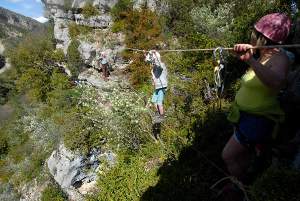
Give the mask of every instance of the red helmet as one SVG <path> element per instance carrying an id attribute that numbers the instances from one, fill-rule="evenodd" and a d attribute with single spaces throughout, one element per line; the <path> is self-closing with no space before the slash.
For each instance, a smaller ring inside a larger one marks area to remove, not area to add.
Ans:
<path id="1" fill-rule="evenodd" d="M 278 43 L 282 43 L 285 41 L 289 34 L 291 26 L 291 21 L 287 15 L 279 13 L 273 13 L 265 16 L 260 19 L 254 26 L 257 31 L 261 33 L 267 38 L 274 42 Z"/>

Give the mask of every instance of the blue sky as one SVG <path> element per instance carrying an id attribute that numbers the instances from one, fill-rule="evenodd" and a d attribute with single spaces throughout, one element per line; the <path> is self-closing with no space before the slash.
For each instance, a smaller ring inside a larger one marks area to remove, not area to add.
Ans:
<path id="1" fill-rule="evenodd" d="M 41 1 L 42 0 L 0 0 L 0 6 L 12 11 L 16 12 L 21 14 L 35 19 L 39 21 L 43 22 L 46 20 L 43 16 L 43 5 Z"/>

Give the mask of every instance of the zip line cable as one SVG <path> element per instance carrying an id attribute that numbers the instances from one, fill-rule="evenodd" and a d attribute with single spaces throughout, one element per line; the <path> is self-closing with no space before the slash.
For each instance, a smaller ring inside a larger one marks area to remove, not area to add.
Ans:
<path id="1" fill-rule="evenodd" d="M 190 52 L 205 51 L 203 52 L 210 51 L 214 51 L 218 48 L 201 48 L 197 49 L 177 49 L 161 50 L 157 50 L 155 51 L 162 52 Z M 285 45 L 278 45 L 260 46 L 255 46 L 248 49 L 264 49 L 281 48 L 300 48 L 300 44 L 287 44 Z M 125 48 L 125 50 L 129 50 L 137 52 L 148 52 L 151 50 L 146 50 L 134 48 Z M 232 51 L 235 49 L 232 47 L 226 47 L 221 49 L 224 50 Z"/>

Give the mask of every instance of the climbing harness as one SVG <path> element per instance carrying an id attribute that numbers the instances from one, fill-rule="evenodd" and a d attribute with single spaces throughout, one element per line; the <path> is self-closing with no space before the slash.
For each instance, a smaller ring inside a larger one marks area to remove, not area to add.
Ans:
<path id="1" fill-rule="evenodd" d="M 206 78 L 203 79 L 205 86 L 204 93 L 204 97 L 205 101 L 210 102 L 216 100 L 220 100 L 222 97 L 224 90 L 226 71 L 226 56 L 224 54 L 223 48 L 221 47 L 217 47 L 213 52 L 213 62 L 215 66 L 214 69 L 214 87 L 211 87 Z M 221 101 L 219 101 L 220 106 L 221 108 Z"/>
<path id="2" fill-rule="evenodd" d="M 206 78 L 204 78 L 205 89 L 204 90 L 204 97 L 205 101 L 210 102 L 214 100 L 215 98 L 214 94 L 215 92 L 213 88 L 211 88 Z"/>
<path id="3" fill-rule="evenodd" d="M 217 64 L 214 69 L 214 78 L 216 95 L 218 99 L 221 98 L 222 95 L 224 90 L 225 69 L 226 62 L 223 54 L 223 48 L 221 47 L 217 47 L 214 51 L 213 53 L 214 61 Z"/>

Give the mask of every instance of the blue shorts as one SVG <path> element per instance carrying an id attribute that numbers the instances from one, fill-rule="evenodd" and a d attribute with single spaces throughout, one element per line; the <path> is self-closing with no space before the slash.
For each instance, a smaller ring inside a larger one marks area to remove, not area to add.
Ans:
<path id="1" fill-rule="evenodd" d="M 264 144 L 269 142 L 272 138 L 272 136 L 273 130 L 275 126 L 275 122 L 262 116 L 249 114 L 250 113 L 241 112 L 240 115 L 240 119 L 238 124 L 236 125 L 234 134 L 234 138 L 241 144 L 248 146 L 252 146 L 258 144 Z"/>
<path id="2" fill-rule="evenodd" d="M 156 89 L 153 94 L 152 99 L 152 103 L 159 105 L 162 105 L 163 103 L 164 97 L 166 92 L 166 88 L 159 88 L 161 89 Z"/>

